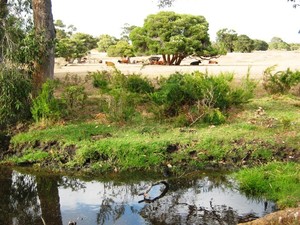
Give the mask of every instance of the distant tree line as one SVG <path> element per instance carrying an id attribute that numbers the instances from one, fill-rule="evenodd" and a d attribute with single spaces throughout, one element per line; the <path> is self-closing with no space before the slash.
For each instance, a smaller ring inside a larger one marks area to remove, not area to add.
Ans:
<path id="1" fill-rule="evenodd" d="M 289 44 L 282 40 L 281 38 L 277 37 L 273 37 L 269 43 L 263 40 L 253 39 L 252 39 L 246 35 L 242 34 L 242 35 L 237 34 L 236 31 L 229 29 L 225 28 L 220 30 L 217 33 L 217 38 L 216 42 L 219 44 L 223 45 L 227 52 L 250 52 L 255 51 L 278 50 L 287 50 L 287 51 L 299 49 L 300 45 L 300 44 L 293 43 Z"/>
<path id="2" fill-rule="evenodd" d="M 115 57 L 130 57 L 144 55 L 158 54 L 163 55 L 167 65 L 180 64 L 181 60 L 187 56 L 210 57 L 217 57 L 220 55 L 232 52 L 242 52 L 242 53 L 255 51 L 278 50 L 287 50 L 285 51 L 297 50 L 300 48 L 300 44 L 296 43 L 287 43 L 278 37 L 274 37 L 268 42 L 263 40 L 253 39 L 244 34 L 239 34 L 234 30 L 226 28 L 218 30 L 215 42 L 211 42 L 208 33 L 208 24 L 204 17 L 197 17 L 190 15 L 182 15 L 171 12 L 161 12 L 155 15 L 148 15 L 143 26 L 139 27 L 133 25 L 125 24 L 122 30 L 121 38 L 117 38 L 108 34 L 103 34 L 98 37 L 93 37 L 92 35 L 80 33 L 75 33 L 76 29 L 73 25 L 67 26 L 60 20 L 55 21 L 56 33 L 56 57 L 62 57 L 71 62 L 75 59 L 79 59 L 87 55 L 91 49 L 97 48 L 100 52 L 106 52 L 108 56 Z M 194 25 L 191 21 L 196 21 Z M 154 23 L 153 21 L 160 21 Z"/>

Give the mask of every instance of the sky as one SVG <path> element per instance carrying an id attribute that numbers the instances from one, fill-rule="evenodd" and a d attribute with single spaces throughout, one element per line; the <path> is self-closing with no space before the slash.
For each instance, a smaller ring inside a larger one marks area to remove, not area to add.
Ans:
<path id="1" fill-rule="evenodd" d="M 142 26 L 146 17 L 151 14 L 155 14 L 161 11 L 172 11 L 182 14 L 200 15 L 205 17 L 209 24 L 209 34 L 211 41 L 215 41 L 217 31 L 225 28 L 233 30 L 239 35 L 246 35 L 252 39 L 258 39 L 270 42 L 273 37 L 278 37 L 288 43 L 300 43 L 300 35 L 298 32 L 300 29 L 300 8 L 293 8 L 291 3 L 286 0 L 175 0 L 174 5 L 170 8 L 158 9 L 156 0 L 128 0 L 124 1 L 120 0 L 86 0 L 82 1 L 78 0 L 52 0 L 52 11 L 54 20 L 62 20 L 65 25 L 73 25 L 77 28 L 77 32 L 87 33 L 97 37 L 103 34 L 107 34 L 119 38 L 125 24 Z"/>

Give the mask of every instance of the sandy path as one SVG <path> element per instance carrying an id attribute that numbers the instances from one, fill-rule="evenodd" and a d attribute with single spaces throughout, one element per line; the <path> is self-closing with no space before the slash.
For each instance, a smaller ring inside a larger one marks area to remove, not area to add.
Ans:
<path id="1" fill-rule="evenodd" d="M 245 76 L 250 68 L 250 77 L 256 79 L 260 79 L 262 76 L 265 69 L 277 64 L 276 71 L 289 69 L 296 70 L 300 70 L 300 52 L 274 51 L 268 51 L 264 52 L 244 53 L 230 53 L 217 59 L 218 63 L 217 65 L 210 65 L 207 61 L 203 61 L 199 66 L 189 66 L 190 62 L 194 59 L 185 59 L 180 66 L 147 65 L 143 67 L 142 64 L 120 64 L 116 61 L 121 58 L 112 58 L 94 54 L 93 59 L 90 63 L 78 64 L 74 64 L 55 68 L 55 77 L 61 77 L 68 73 L 81 75 L 85 75 L 90 72 L 105 70 L 112 70 L 112 67 L 106 66 L 105 61 L 111 61 L 115 63 L 117 69 L 121 71 L 125 74 L 140 74 L 148 77 L 167 76 L 175 72 L 188 73 L 195 71 L 207 72 L 210 74 L 219 74 L 222 72 L 231 72 L 235 74 L 235 78 L 245 77 Z M 103 64 L 95 63 L 98 59 L 103 59 Z M 131 58 L 133 61 L 135 58 Z"/>

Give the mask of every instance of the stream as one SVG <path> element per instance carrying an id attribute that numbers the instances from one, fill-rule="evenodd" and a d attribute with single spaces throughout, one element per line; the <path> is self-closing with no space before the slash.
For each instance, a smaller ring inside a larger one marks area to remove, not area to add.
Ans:
<path id="1" fill-rule="evenodd" d="M 33 172 L 27 169 L 0 167 L 0 225 L 68 225 L 71 220 L 78 225 L 94 225 L 111 224 L 134 225 L 155 224 L 159 225 L 166 224 L 184 224 L 231 225 L 261 217 L 276 210 L 276 205 L 272 202 L 240 193 L 236 184 L 227 174 L 215 172 L 201 171 L 176 177 L 165 178 L 155 174 L 136 173 L 116 174 L 109 176 L 89 176 L 82 177 L 55 175 L 45 172 Z"/>

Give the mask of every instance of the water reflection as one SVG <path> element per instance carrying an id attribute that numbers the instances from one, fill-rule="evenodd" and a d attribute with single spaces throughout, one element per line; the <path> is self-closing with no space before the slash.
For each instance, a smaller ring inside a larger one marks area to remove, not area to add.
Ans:
<path id="1" fill-rule="evenodd" d="M 158 182 L 151 179 L 95 180 L 81 179 L 64 176 L 53 176 L 42 174 L 30 174 L 26 172 L 19 172 L 5 168 L 0 168 L 0 225 L 67 225 L 69 221 L 76 221 L 77 225 L 128 224 L 132 225 L 147 224 L 230 224 L 236 224 L 247 215 L 254 217 L 260 217 L 275 210 L 275 204 L 252 198 L 248 198 L 231 185 L 226 176 L 219 174 L 210 175 L 200 174 L 196 177 L 186 176 L 182 178 L 172 178 Z"/>

